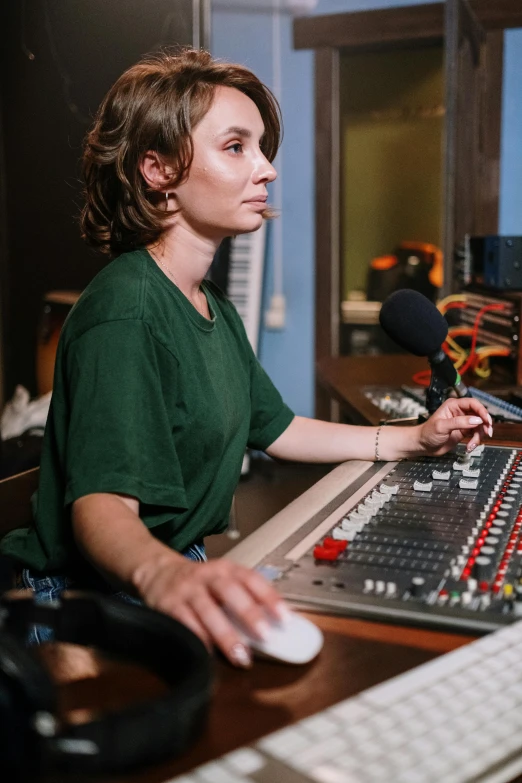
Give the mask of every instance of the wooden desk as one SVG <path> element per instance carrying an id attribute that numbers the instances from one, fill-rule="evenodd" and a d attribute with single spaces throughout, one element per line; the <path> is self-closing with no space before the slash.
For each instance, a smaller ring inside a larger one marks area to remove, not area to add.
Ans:
<path id="1" fill-rule="evenodd" d="M 210 709 L 208 724 L 202 736 L 189 751 L 180 758 L 139 772 L 118 777 L 102 776 L 95 779 L 100 783 L 164 783 L 174 776 L 327 707 L 364 689 L 468 642 L 472 637 L 313 614 L 309 615 L 325 633 L 325 645 L 318 659 L 303 667 L 293 667 L 258 660 L 249 671 L 237 670 L 221 660 L 216 660 L 215 692 Z M 124 704 L 133 699 L 149 697 L 160 686 L 152 676 L 137 667 L 99 661 L 82 648 L 63 645 L 48 645 L 40 654 L 60 684 L 60 711 L 74 720 L 84 720 L 97 708 Z M 59 781 L 87 781 L 91 778 L 76 775 L 59 777 Z M 59 783 L 54 774 L 47 783 Z M 82 671 L 95 675 L 87 678 L 82 678 Z"/>
<path id="2" fill-rule="evenodd" d="M 376 425 L 386 416 L 363 394 L 362 388 L 366 386 L 379 386 L 398 389 L 402 385 L 412 385 L 412 377 L 416 372 L 428 369 L 427 359 L 405 354 L 396 355 L 327 357 L 317 362 L 317 375 L 319 381 L 335 400 L 339 402 L 342 410 L 352 423 Z M 492 442 L 496 444 L 521 446 L 522 440 L 522 424 L 496 423 L 494 427 L 494 438 Z M 511 387 L 500 382 L 488 383 L 475 378 L 465 378 L 465 382 L 501 397 L 508 397 Z"/>

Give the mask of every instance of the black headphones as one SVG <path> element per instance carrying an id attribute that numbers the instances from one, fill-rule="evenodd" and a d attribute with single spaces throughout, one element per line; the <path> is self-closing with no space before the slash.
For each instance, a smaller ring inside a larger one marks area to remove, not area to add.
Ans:
<path id="1" fill-rule="evenodd" d="M 36 603 L 33 599 L 4 595 L 0 601 L 0 758 L 3 772 L 9 781 L 25 781 L 48 769 L 86 772 L 120 771 L 180 754 L 202 728 L 209 701 L 212 677 L 210 656 L 202 642 L 181 623 L 148 608 L 88 593 L 75 593 L 73 597 L 64 597 L 56 602 Z M 35 623 L 53 627 L 56 640 L 96 647 L 103 651 L 140 663 L 163 679 L 170 687 L 165 693 L 151 701 L 135 704 L 82 725 L 64 725 L 57 719 L 55 687 L 40 663 L 18 640 L 25 638 L 28 628 Z"/>

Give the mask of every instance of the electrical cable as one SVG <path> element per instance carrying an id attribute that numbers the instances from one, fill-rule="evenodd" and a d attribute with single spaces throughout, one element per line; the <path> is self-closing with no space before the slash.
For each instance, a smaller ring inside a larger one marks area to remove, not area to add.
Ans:
<path id="1" fill-rule="evenodd" d="M 474 321 L 471 347 L 468 356 L 468 358 L 464 365 L 460 368 L 459 373 L 464 374 L 472 364 L 478 337 L 478 330 L 480 322 L 484 313 L 496 310 L 505 310 L 505 305 L 501 303 L 497 304 L 492 304 L 486 305 L 479 309 Z"/>

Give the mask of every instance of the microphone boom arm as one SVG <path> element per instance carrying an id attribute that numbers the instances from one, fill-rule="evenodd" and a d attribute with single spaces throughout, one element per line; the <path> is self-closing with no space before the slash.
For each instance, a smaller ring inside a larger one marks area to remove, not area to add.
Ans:
<path id="1" fill-rule="evenodd" d="M 453 389 L 458 397 L 467 397 L 471 396 L 469 390 L 463 382 L 460 375 L 447 355 L 441 349 L 435 353 L 431 355 L 428 359 L 431 369 L 431 378 L 430 385 L 426 393 L 426 405 L 429 415 L 435 412 L 445 400 L 450 389 Z"/>

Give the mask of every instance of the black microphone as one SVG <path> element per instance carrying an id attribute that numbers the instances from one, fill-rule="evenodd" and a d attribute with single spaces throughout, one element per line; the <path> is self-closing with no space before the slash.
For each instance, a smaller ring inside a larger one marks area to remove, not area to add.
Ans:
<path id="1" fill-rule="evenodd" d="M 448 334 L 448 326 L 445 319 L 436 307 L 428 298 L 416 291 L 409 289 L 401 289 L 391 294 L 382 305 L 379 318 L 382 328 L 398 345 L 417 356 L 426 356 L 433 372 L 446 383 L 448 387 L 452 387 L 459 397 L 470 396 L 468 390 L 450 359 L 441 348 Z"/>

